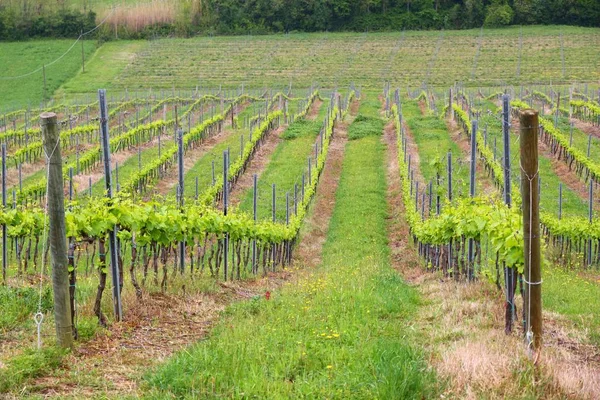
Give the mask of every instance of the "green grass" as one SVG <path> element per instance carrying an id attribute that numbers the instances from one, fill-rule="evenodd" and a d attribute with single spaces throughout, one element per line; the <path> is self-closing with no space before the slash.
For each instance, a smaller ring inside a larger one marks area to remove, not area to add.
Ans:
<path id="1" fill-rule="evenodd" d="M 138 52 L 142 52 L 149 46 L 149 42 L 143 41 L 116 41 L 103 44 L 86 62 L 86 72 L 78 74 L 61 86 L 56 93 L 56 97 L 60 98 L 66 94 L 79 93 L 85 93 L 91 95 L 89 100 L 94 101 L 97 97 L 96 90 L 103 88 L 110 89 L 114 87 L 114 83 L 120 73 L 126 69 Z M 153 87 L 148 85 L 143 87 L 147 89 Z"/>
<path id="2" fill-rule="evenodd" d="M 600 39 L 600 28 L 543 26 L 539 27 L 523 27 L 523 45 L 528 51 L 523 53 L 520 60 L 516 51 L 519 41 L 520 28 L 485 29 L 476 65 L 474 61 L 477 53 L 480 30 L 445 31 L 438 53 L 433 57 L 440 32 L 407 31 L 402 46 L 397 48 L 401 32 L 375 33 L 322 33 L 260 36 L 198 37 L 189 39 L 167 38 L 154 41 L 116 41 L 103 44 L 95 53 L 94 41 L 85 41 L 86 73 L 81 72 L 81 57 L 79 44 L 63 59 L 47 68 L 48 93 L 58 99 L 78 97 L 80 101 L 96 99 L 96 89 L 107 88 L 110 94 L 132 93 L 139 90 L 182 89 L 227 87 L 238 88 L 243 84 L 248 88 L 286 88 L 293 76 L 293 88 L 307 88 L 317 79 L 323 87 L 345 87 L 353 82 L 365 88 L 379 88 L 386 79 L 395 86 L 416 88 L 426 80 L 429 85 L 448 86 L 459 80 L 470 86 L 486 86 L 504 84 L 586 81 L 593 82 L 600 78 L 595 50 Z M 0 43 L 0 68 L 3 76 L 20 75 L 34 70 L 60 56 L 73 42 L 65 40 Z M 42 71 L 17 80 L 0 80 L 0 108 L 38 106 L 42 96 Z M 565 74 L 562 67 L 560 41 L 561 30 L 564 44 Z M 295 54 L 312 54 L 310 58 L 292 56 Z M 357 49 L 356 54 L 349 54 L 349 49 Z M 518 64 L 521 72 L 516 74 Z"/>
<path id="3" fill-rule="evenodd" d="M 574 127 L 573 132 L 573 146 L 583 152 L 583 154 L 587 155 L 588 143 L 588 135 L 584 132 Z M 596 160 L 596 163 L 599 163 L 600 157 L 600 140 L 596 137 L 592 136 L 592 139 L 590 149 L 590 159 Z M 570 138 L 570 124 L 569 119 L 565 117 L 561 117 L 558 121 L 558 127 L 566 138 Z M 554 121 L 554 117 L 547 117 L 553 121 Z"/>
<path id="4" fill-rule="evenodd" d="M 223 178 L 223 152 L 229 149 L 230 155 L 230 165 L 240 158 L 241 136 L 244 135 L 244 146 L 248 143 L 249 137 L 247 130 L 230 130 L 226 127 L 225 137 L 218 143 L 210 149 L 201 157 L 196 162 L 193 167 L 186 171 L 184 178 L 185 195 L 190 198 L 195 196 L 196 176 L 198 179 L 199 195 L 209 187 L 212 186 L 212 164 L 214 160 L 215 172 L 215 180 L 220 182 Z M 175 196 L 177 189 L 175 185 L 171 190 L 171 194 Z"/>
<path id="5" fill-rule="evenodd" d="M 411 345 L 410 319 L 418 309 L 419 299 L 416 291 L 405 284 L 391 267 L 386 232 L 386 184 L 383 163 L 384 150 L 379 138 L 374 136 L 349 142 L 336 199 L 336 204 L 323 254 L 323 266 L 273 294 L 270 301 L 260 298 L 230 307 L 208 339 L 180 353 L 157 370 L 147 375 L 149 398 L 261 398 L 277 399 L 298 398 L 432 398 L 435 394 L 436 378 L 427 367 L 423 354 Z"/>
<path id="6" fill-rule="evenodd" d="M 558 214 L 559 181 L 561 181 L 554 171 L 550 159 L 540 153 L 539 162 L 539 174 L 542 184 L 542 189 L 540 193 L 540 210 L 556 214 Z M 496 138 L 497 154 L 499 161 L 504 151 L 502 136 L 502 127 L 499 114 L 488 115 L 487 110 L 495 111 L 498 107 L 491 102 L 487 101 L 482 103 L 483 112 L 479 124 L 480 129 L 488 128 L 488 146 L 493 150 L 494 142 Z M 587 204 L 573 191 L 563 184 L 563 217 L 578 216 L 583 217 L 587 216 Z M 519 138 L 513 130 L 510 143 L 511 161 L 511 173 L 513 182 L 518 183 L 520 178 Z"/>
<path id="7" fill-rule="evenodd" d="M 48 346 L 39 351 L 32 349 L 27 349 L 21 354 L 11 359 L 7 363 L 6 368 L 0 368 L 0 393 L 7 393 L 12 390 L 22 387 L 28 380 L 42 375 L 60 366 L 63 356 L 65 352 L 53 347 Z"/>
<path id="8" fill-rule="evenodd" d="M 588 336 L 591 342 L 596 346 L 600 346 L 600 304 L 598 300 L 600 297 L 600 280 L 584 277 L 579 275 L 573 271 L 566 271 L 558 267 L 549 267 L 544 270 L 543 274 L 544 282 L 542 288 L 542 292 L 543 308 L 562 314 L 571 320 L 577 328 L 588 332 Z"/>
<path id="9" fill-rule="evenodd" d="M 24 75 L 36 70 L 58 58 L 75 42 L 71 40 L 45 40 L 41 41 L 15 42 L 11 43 L 0 43 L 0 111 L 23 108 L 30 105 L 33 109 L 39 107 L 42 101 L 44 92 L 43 75 L 42 70 L 28 76 L 16 79 L 3 79 L 9 77 Z M 59 61 L 46 67 L 46 80 L 47 98 L 49 99 L 56 89 L 77 74 L 81 69 L 81 48 L 78 43 L 72 51 Z M 87 58 L 96 50 L 96 43 L 92 41 L 84 41 L 84 48 Z"/>
<path id="10" fill-rule="evenodd" d="M 596 81 L 600 78 L 595 50 L 600 36 L 600 29 L 592 28 L 544 26 L 540 27 L 523 27 L 523 45 L 526 50 L 519 61 L 518 51 L 520 27 L 485 30 L 479 56 L 475 65 L 480 30 L 445 31 L 437 56 L 433 58 L 440 32 L 407 31 L 401 48 L 396 52 L 401 32 L 377 33 L 324 33 L 259 36 L 199 37 L 188 39 L 162 39 L 154 41 L 121 41 L 106 43 L 89 62 L 85 73 L 63 85 L 60 94 L 89 93 L 103 86 L 113 92 L 132 91 L 151 88 L 160 89 L 206 87 L 220 87 L 239 88 L 243 83 L 247 87 L 261 88 L 267 86 L 286 88 L 293 76 L 293 88 L 307 88 L 317 79 L 323 87 L 345 87 L 353 81 L 364 87 L 379 88 L 386 79 L 403 88 L 407 85 L 418 87 L 426 78 L 429 85 L 448 86 L 459 80 L 470 86 L 483 86 L 540 82 Z M 560 44 L 561 30 L 563 34 L 565 71 L 563 75 Z M 293 56 L 295 54 L 315 54 L 310 58 Z M 354 56 L 348 49 L 358 49 Z M 429 69 L 429 62 L 434 59 L 435 63 Z M 515 73 L 520 64 L 520 74 Z"/>
<path id="11" fill-rule="evenodd" d="M 272 219 L 272 184 L 276 184 L 276 217 L 278 221 L 285 221 L 286 212 L 285 207 L 285 192 L 290 191 L 290 208 L 293 196 L 294 184 L 298 184 L 299 196 L 300 196 L 302 174 L 307 171 L 308 157 L 314 155 L 314 146 L 327 111 L 326 103 L 323 103 L 315 120 L 298 120 L 291 124 L 282 135 L 284 139 L 276 148 L 271 157 L 269 164 L 258 180 L 258 204 L 257 211 L 259 219 Z M 252 212 L 253 202 L 252 188 L 243 195 L 239 208 L 247 212 Z M 305 181 L 308 185 L 308 177 Z"/>
<path id="12" fill-rule="evenodd" d="M 354 140 L 373 135 L 380 136 L 383 130 L 385 125 L 384 121 L 380 118 L 379 113 L 382 104 L 376 100 L 366 100 L 361 102 L 358 112 L 358 114 L 353 122 L 348 129 L 348 136 L 349 140 Z"/>
<path id="13" fill-rule="evenodd" d="M 444 120 L 433 114 L 429 113 L 423 116 L 416 101 L 403 101 L 402 106 L 403 117 L 411 131 L 418 150 L 420 161 L 419 167 L 424 178 L 427 182 L 431 181 L 435 182 L 438 171 L 441 178 L 439 191 L 444 197 L 447 192 L 447 186 L 445 182 L 447 175 L 447 153 L 452 152 L 453 169 L 452 173 L 453 185 L 453 197 L 467 195 L 469 187 L 469 164 L 465 161 L 465 154 L 451 137 Z"/>
<path id="14" fill-rule="evenodd" d="M 38 310 L 39 292 L 34 288 L 13 288 L 4 286 L 0 286 L 0 332 L 14 328 L 24 322 L 27 318 L 31 318 Z M 50 288 L 46 287 L 42 292 L 41 305 L 41 311 L 46 312 L 52 308 L 52 294 Z"/>

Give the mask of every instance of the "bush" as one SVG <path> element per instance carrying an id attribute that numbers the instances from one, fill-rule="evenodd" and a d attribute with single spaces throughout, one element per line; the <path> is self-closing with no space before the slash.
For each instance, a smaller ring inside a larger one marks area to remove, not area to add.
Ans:
<path id="1" fill-rule="evenodd" d="M 488 7 L 485 19 L 484 26 L 487 27 L 499 27 L 506 26 L 510 24 L 514 16 L 514 12 L 511 7 L 507 4 L 499 5 L 501 4 L 496 4 Z"/>
<path id="2" fill-rule="evenodd" d="M 21 40 L 31 38 L 46 38 L 50 37 L 63 38 L 77 38 L 82 31 L 88 31 L 94 28 L 96 24 L 96 15 L 92 10 L 86 13 L 68 9 L 61 9 L 57 12 L 34 15 L 22 15 L 9 8 L 0 8 L 0 40 Z"/>

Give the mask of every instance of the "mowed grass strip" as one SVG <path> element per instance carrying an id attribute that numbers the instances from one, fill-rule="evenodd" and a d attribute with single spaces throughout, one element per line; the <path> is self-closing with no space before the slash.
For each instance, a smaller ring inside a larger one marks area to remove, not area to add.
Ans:
<path id="1" fill-rule="evenodd" d="M 453 197 L 468 195 L 469 181 L 469 171 L 470 167 L 468 161 L 458 145 L 452 138 L 444 120 L 437 115 L 429 113 L 425 115 L 422 114 L 416 101 L 403 101 L 402 106 L 403 117 L 412 133 L 413 139 L 417 146 L 420 160 L 419 167 L 424 178 L 428 182 L 436 182 L 436 173 L 439 172 L 441 178 L 439 192 L 443 196 L 447 196 L 447 153 L 452 152 L 453 169 L 452 173 L 453 183 Z"/>
<path id="2" fill-rule="evenodd" d="M 258 180 L 258 202 L 257 211 L 259 219 L 270 219 L 272 215 L 272 184 L 276 184 L 276 216 L 278 221 L 285 221 L 286 212 L 285 207 L 285 192 L 290 191 L 290 202 L 293 198 L 294 184 L 298 184 L 299 200 L 300 196 L 302 174 L 308 170 L 308 157 L 311 156 L 314 163 L 314 146 L 323 123 L 327 110 L 325 102 L 320 107 L 318 116 L 313 120 L 301 119 L 292 123 L 282 134 L 283 141 L 277 145 L 271 157 L 269 164 Z M 244 211 L 251 213 L 253 208 L 253 192 L 251 188 L 243 196 L 239 208 Z M 308 176 L 305 183 L 308 187 Z"/>
<path id="3" fill-rule="evenodd" d="M 300 398 L 431 398 L 435 396 L 436 378 L 428 368 L 421 352 L 411 345 L 413 333 L 409 323 L 420 305 L 417 292 L 405 284 L 391 266 L 386 231 L 386 182 L 384 172 L 384 147 L 378 134 L 348 143 L 334 211 L 324 249 L 322 266 L 312 271 L 302 274 L 296 282 L 271 295 L 270 300 L 262 297 L 230 306 L 207 340 L 182 352 L 146 377 L 146 397 L 151 398 L 262 398 L 277 399 Z"/>

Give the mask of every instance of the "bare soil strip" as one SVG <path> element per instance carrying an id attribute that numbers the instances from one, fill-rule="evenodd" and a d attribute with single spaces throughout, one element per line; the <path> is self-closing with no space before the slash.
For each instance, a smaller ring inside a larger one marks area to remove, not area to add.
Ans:
<path id="1" fill-rule="evenodd" d="M 574 122 L 574 126 L 578 129 L 585 133 L 586 135 L 590 135 L 590 134 L 595 138 L 600 138 L 600 126 L 574 118 L 572 118 L 570 122 Z"/>
<path id="2" fill-rule="evenodd" d="M 202 141 L 202 143 L 187 151 L 184 156 L 184 174 L 194 167 L 197 162 L 209 151 L 215 146 L 235 133 L 230 130 L 224 129 L 217 134 Z M 157 182 L 155 186 L 146 193 L 145 198 L 151 198 L 153 194 L 167 195 L 178 183 L 178 170 L 176 166 L 169 169 L 169 171 Z"/>
<path id="3" fill-rule="evenodd" d="M 95 167 L 88 172 L 74 175 L 73 180 L 76 192 L 84 192 L 89 189 L 90 177 L 92 185 L 94 185 L 105 177 L 103 166 L 103 162 L 99 162 Z M 138 147 L 132 148 L 122 150 L 111 154 L 111 170 L 114 170 L 117 164 L 122 165 L 133 156 L 137 157 L 138 153 Z M 139 146 L 142 151 L 154 147 L 158 145 L 158 138 L 154 138 L 154 139 Z M 162 146 L 168 145 L 172 142 L 167 135 L 163 135 L 162 142 Z"/>
<path id="4" fill-rule="evenodd" d="M 405 137 L 407 142 L 406 146 L 407 160 L 410 155 L 411 163 L 411 168 L 414 172 L 413 178 L 417 180 L 420 184 L 424 184 L 425 180 L 421 172 L 420 167 L 420 158 L 418 150 L 418 146 L 414 139 L 414 135 L 407 123 L 404 119 L 402 122 L 404 129 Z M 384 134 L 395 134 L 393 125 L 386 125 Z"/>
<path id="5" fill-rule="evenodd" d="M 347 128 L 351 122 L 342 122 L 335 125 L 334 132 L 330 145 L 328 153 L 325 167 L 321 176 L 317 190 L 316 197 L 312 206 L 312 212 L 307 215 L 304 223 L 302 239 L 298 244 L 295 251 L 295 257 L 301 265 L 312 267 L 319 265 L 322 259 L 322 249 L 326 239 L 330 221 L 335 205 L 335 195 L 341 174 L 347 140 Z M 349 121 L 353 121 L 353 116 L 351 116 Z"/>
<path id="6" fill-rule="evenodd" d="M 312 104 L 310 109 L 305 118 L 309 120 L 314 121 L 317 117 L 319 113 L 321 105 L 324 104 L 322 103 L 324 102 L 317 98 Z"/>

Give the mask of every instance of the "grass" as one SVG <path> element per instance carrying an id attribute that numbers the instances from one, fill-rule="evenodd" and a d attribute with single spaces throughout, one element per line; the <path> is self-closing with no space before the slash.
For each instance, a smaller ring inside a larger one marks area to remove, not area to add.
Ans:
<path id="1" fill-rule="evenodd" d="M 81 73 L 81 55 L 78 45 L 63 59 L 47 68 L 48 95 L 58 99 L 78 97 L 81 102 L 94 100 L 97 88 L 107 88 L 110 94 L 152 89 L 191 89 L 197 86 L 239 88 L 243 83 L 248 88 L 262 88 L 266 86 L 282 89 L 287 87 L 292 79 L 293 88 L 308 88 L 317 78 L 322 87 L 344 87 L 354 82 L 364 87 L 379 88 L 386 79 L 396 86 L 419 86 L 425 81 L 432 86 L 448 86 L 457 81 L 474 86 L 583 81 L 593 82 L 600 78 L 595 52 L 600 36 L 600 28 L 542 26 L 538 27 L 522 27 L 523 45 L 528 50 L 519 58 L 515 48 L 519 42 L 520 28 L 486 29 L 478 52 L 479 30 L 445 31 L 438 53 L 434 54 L 440 32 L 407 31 L 399 49 L 400 32 L 378 33 L 322 33 L 261 36 L 199 37 L 188 39 L 163 39 L 152 41 L 117 41 L 105 43 L 95 52 L 96 44 L 89 40 L 85 41 L 86 71 Z M 0 43 L 0 68 L 5 76 L 19 75 L 32 71 L 62 54 L 74 42 L 62 40 Z M 17 80 L 0 80 L 0 108 L 37 106 L 42 98 L 42 76 L 40 72 Z M 561 58 L 554 55 L 561 53 L 561 31 L 563 37 L 565 64 L 564 75 Z M 294 54 L 312 54 L 311 58 L 294 56 Z"/>
<path id="2" fill-rule="evenodd" d="M 589 136 L 584 132 L 577 128 L 573 128 L 573 146 L 587 155 L 588 144 L 588 140 Z M 590 148 L 590 159 L 595 160 L 600 160 L 600 140 L 596 137 L 592 136 Z M 565 117 L 561 117 L 558 121 L 558 127 L 562 133 L 565 137 L 569 138 L 570 134 L 570 126 L 569 119 Z M 547 118 L 554 122 L 554 116 L 548 116 Z"/>
<path id="3" fill-rule="evenodd" d="M 372 135 L 380 136 L 385 124 L 379 115 L 380 107 L 380 102 L 376 100 L 366 100 L 361 102 L 358 113 L 355 119 L 348 129 L 348 136 L 349 140 L 355 140 Z"/>
<path id="4" fill-rule="evenodd" d="M 60 366 L 62 360 L 65 352 L 60 350 L 55 347 L 47 347 L 40 351 L 29 349 L 25 351 L 21 354 L 13 358 L 7 363 L 6 368 L 0 368 L 0 393 L 6 393 L 16 388 L 20 387 L 30 379 L 40 376 Z"/>
<path id="5" fill-rule="evenodd" d="M 214 161 L 215 181 L 223 180 L 223 153 L 228 150 L 230 157 L 230 164 L 233 164 L 239 158 L 242 144 L 242 136 L 244 136 L 244 147 L 249 141 L 249 130 L 242 128 L 233 128 L 229 126 L 224 128 L 224 137 L 220 139 L 218 143 L 208 150 L 195 162 L 194 166 L 185 172 L 184 179 L 184 192 L 186 196 L 190 198 L 195 197 L 196 191 L 196 177 L 198 180 L 198 192 L 200 196 L 203 191 L 212 186 L 212 165 Z M 235 116 L 238 118 L 238 124 L 242 124 L 245 118 L 253 116 L 255 109 L 261 105 L 254 103 L 247 106 Z M 175 195 L 177 191 L 177 185 L 171 189 L 171 194 Z M 264 109 L 261 114 L 264 115 Z"/>
<path id="6" fill-rule="evenodd" d="M 261 36 L 199 37 L 188 39 L 162 39 L 154 41 L 137 41 L 113 42 L 105 44 L 89 62 L 85 74 L 78 76 L 63 86 L 60 93 L 72 94 L 89 93 L 103 86 L 113 92 L 132 91 L 151 88 L 158 89 L 206 87 L 223 87 L 237 88 L 244 84 L 248 87 L 287 87 L 293 76 L 293 88 L 307 88 L 318 78 L 322 87 L 344 87 L 353 82 L 363 86 L 379 89 L 386 79 L 403 88 L 409 85 L 414 88 L 426 81 L 431 86 L 451 86 L 456 80 L 471 86 L 483 86 L 540 82 L 596 81 L 600 76 L 594 51 L 600 36 L 600 29 L 591 28 L 545 26 L 541 27 L 523 27 L 523 47 L 527 49 L 519 59 L 517 50 L 520 31 L 519 27 L 485 30 L 479 56 L 475 65 L 480 30 L 445 31 L 438 54 L 434 57 L 439 32 L 407 31 L 401 47 L 395 54 L 401 33 L 323 33 Z M 562 30 L 565 61 L 565 75 L 562 69 L 560 38 Z M 294 56 L 296 54 L 315 54 L 310 58 Z M 356 55 L 352 55 L 350 50 L 357 49 Z"/>
<path id="7" fill-rule="evenodd" d="M 61 98 L 67 94 L 76 93 L 82 93 L 89 94 L 86 103 L 97 100 L 96 90 L 101 88 L 105 88 L 109 89 L 113 87 L 113 82 L 117 77 L 132 61 L 138 52 L 142 52 L 149 46 L 148 42 L 142 41 L 116 41 L 103 44 L 86 62 L 86 72 L 78 74 L 71 79 L 63 83 L 58 89 L 56 93 L 56 97 Z M 149 85 L 144 88 L 150 88 Z"/>
<path id="8" fill-rule="evenodd" d="M 348 143 L 331 225 L 323 251 L 323 265 L 272 295 L 271 300 L 260 298 L 230 307 L 208 339 L 179 354 L 147 377 L 149 398 L 341 398 L 429 398 L 435 394 L 436 378 L 428 369 L 422 354 L 410 344 L 412 334 L 408 322 L 418 309 L 419 299 L 416 291 L 405 284 L 391 267 L 386 232 L 386 184 L 383 165 L 383 146 L 375 135 Z"/>
<path id="9" fill-rule="evenodd" d="M 225 128 L 224 137 L 222 140 L 210 149 L 201 157 L 197 161 L 192 168 L 185 172 L 184 179 L 184 187 L 185 195 L 190 198 L 195 197 L 196 176 L 198 179 L 199 195 L 212 185 L 212 164 L 214 161 L 215 180 L 219 181 L 223 179 L 223 152 L 229 150 L 230 157 L 230 164 L 234 163 L 240 156 L 241 142 L 241 136 L 244 135 L 244 145 L 248 144 L 249 136 L 246 132 Z M 176 186 L 171 189 L 171 194 L 176 194 Z"/>
<path id="10" fill-rule="evenodd" d="M 600 281 L 597 277 L 593 278 L 579 275 L 573 271 L 567 271 L 559 267 L 552 266 L 545 269 L 543 273 L 544 280 L 542 301 L 543 299 L 543 308 L 559 313 L 565 316 L 574 323 L 577 328 L 587 333 L 588 339 L 596 346 L 600 346 L 600 305 L 598 301 L 600 297 Z"/>
<path id="11" fill-rule="evenodd" d="M 19 325 L 36 313 L 38 308 L 39 294 L 38 290 L 30 287 L 18 288 L 13 288 L 5 286 L 0 286 L 0 332 L 12 329 Z M 52 294 L 50 288 L 46 287 L 42 292 L 41 305 L 41 311 L 46 312 L 52 308 Z"/>
<path id="12" fill-rule="evenodd" d="M 447 192 L 447 188 L 445 183 L 447 175 L 447 153 L 452 152 L 453 169 L 452 173 L 453 183 L 453 197 L 467 195 L 469 186 L 469 166 L 462 151 L 450 135 L 445 122 L 436 115 L 428 113 L 423 116 L 416 101 L 403 101 L 402 106 L 402 112 L 406 122 L 412 133 L 414 142 L 417 146 L 420 159 L 419 167 L 424 178 L 427 182 L 431 181 L 435 182 L 437 171 L 441 176 L 439 191 L 444 197 Z"/>
<path id="13" fill-rule="evenodd" d="M 4 79 L 4 78 L 24 75 L 36 70 L 45 64 L 49 64 L 67 51 L 74 41 L 70 40 L 45 40 L 37 41 L 0 43 L 0 104 L 0 111 L 29 107 L 38 108 L 43 99 L 44 89 L 43 71 L 41 69 L 33 74 L 16 79 Z M 78 43 L 66 56 L 56 63 L 46 67 L 46 98 L 49 99 L 58 88 L 78 73 L 81 69 L 81 48 Z M 96 49 L 96 43 L 92 41 L 84 41 L 84 49 L 86 58 L 91 56 Z"/>
<path id="14" fill-rule="evenodd" d="M 140 170 L 139 157 L 137 153 L 127 158 L 124 162 L 118 164 L 118 171 L 114 167 L 111 171 L 112 177 L 112 181 L 116 189 L 117 181 L 116 177 L 118 172 L 118 177 L 119 186 L 122 187 L 129 182 L 131 177 Z M 141 168 L 143 169 L 145 164 L 152 161 L 158 157 L 159 151 L 158 145 L 146 148 L 141 151 Z M 92 196 L 96 197 L 104 195 L 106 188 L 105 178 L 103 177 L 96 182 L 92 184 Z M 168 151 L 175 145 L 168 135 L 166 135 L 162 138 L 161 149 L 161 153 Z M 89 196 L 89 187 L 79 189 L 80 196 Z"/>
<path id="15" fill-rule="evenodd" d="M 554 171 L 550 159 L 542 154 L 539 155 L 539 174 L 542 184 L 542 189 L 540 193 L 540 210 L 557 214 L 558 210 L 559 185 L 560 179 Z M 498 114 L 488 115 L 486 110 L 492 110 L 493 112 L 498 108 L 491 102 L 487 101 L 482 103 L 483 113 L 479 125 L 481 130 L 487 126 L 488 130 L 488 145 L 493 149 L 493 142 L 496 138 L 498 160 L 502 157 L 504 150 L 502 136 L 502 127 Z M 563 217 L 574 216 L 586 217 L 587 213 L 587 204 L 573 191 L 563 184 L 563 209 Z M 519 137 L 515 133 L 513 128 L 510 144 L 511 160 L 511 173 L 513 182 L 519 182 L 520 176 L 519 141 Z"/>
<path id="16" fill-rule="evenodd" d="M 294 184 L 298 184 L 300 193 L 302 174 L 307 171 L 308 156 L 314 156 L 314 145 L 327 112 L 327 106 L 324 102 L 320 107 L 318 116 L 313 120 L 298 120 L 291 124 L 282 135 L 284 139 L 275 149 L 267 167 L 258 179 L 258 202 L 257 211 L 259 219 L 270 219 L 272 215 L 272 184 L 276 184 L 276 217 L 278 221 L 285 221 L 286 212 L 285 207 L 285 192 L 290 191 L 290 202 L 293 198 Z M 253 195 L 251 188 L 243 195 L 239 208 L 244 211 L 252 213 Z M 308 177 L 305 182 L 308 183 Z"/>

